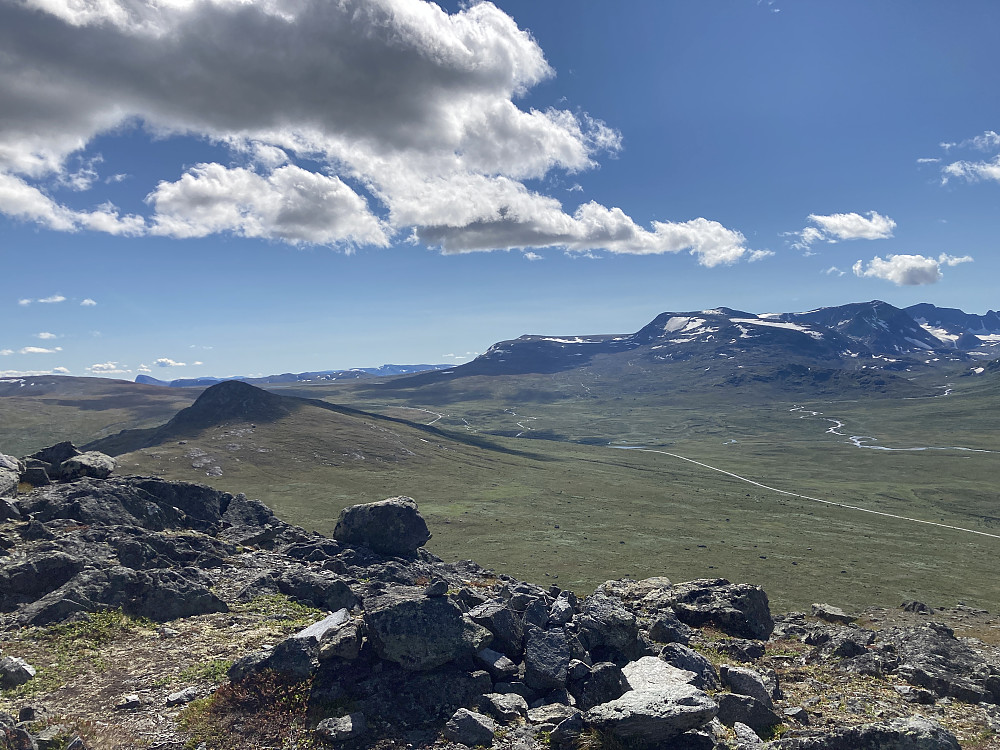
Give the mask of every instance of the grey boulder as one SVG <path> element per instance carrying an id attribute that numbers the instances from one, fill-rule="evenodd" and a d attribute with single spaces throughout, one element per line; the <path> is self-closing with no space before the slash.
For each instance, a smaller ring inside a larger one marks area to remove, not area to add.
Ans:
<path id="1" fill-rule="evenodd" d="M 491 637 L 490 632 L 464 616 L 460 608 L 448 597 L 424 597 L 422 589 L 399 587 L 366 602 L 365 622 L 369 639 L 379 657 L 397 663 L 405 669 L 415 671 L 429 670 L 464 656 L 470 657 L 487 645 Z"/>
<path id="2" fill-rule="evenodd" d="M 352 506 L 344 509 L 339 516 L 333 535 L 337 540 L 350 544 L 362 545 L 383 555 L 413 557 L 418 549 L 431 538 L 425 521 L 419 512 L 415 501 L 407 497 L 396 497 L 377 502 Z"/>
<path id="3" fill-rule="evenodd" d="M 459 708 L 447 723 L 443 731 L 445 737 L 453 741 L 470 747 L 479 746 L 492 746 L 496 726 L 491 718 L 464 708 Z"/>
<path id="4" fill-rule="evenodd" d="M 316 730 L 316 735 L 327 742 L 341 742 L 357 738 L 367 732 L 367 722 L 363 713 L 357 712 L 346 716 L 329 718 L 325 719 L 318 724 Z"/>
<path id="5" fill-rule="evenodd" d="M 85 477 L 91 477 L 99 479 L 106 479 L 116 468 L 116 462 L 112 457 L 97 451 L 89 451 L 67 459 L 61 464 L 59 472 L 60 476 L 63 480 L 73 480 Z"/>
<path id="6" fill-rule="evenodd" d="M 703 726 L 713 719 L 719 707 L 707 694 L 688 683 L 693 674 L 684 670 L 679 670 L 653 657 L 644 657 L 625 666 L 622 670 L 632 689 L 616 699 L 589 709 L 582 718 L 587 726 L 612 734 L 620 742 L 642 748 L 657 747 L 689 730 Z"/>
<path id="7" fill-rule="evenodd" d="M 686 624 L 696 628 L 711 623 L 730 636 L 765 640 L 769 638 L 774 628 L 774 622 L 771 615 L 767 596 L 761 587 L 749 584 L 732 584 L 727 579 L 701 579 L 675 585 L 672 591 L 674 610 L 680 620 Z"/>
<path id="8" fill-rule="evenodd" d="M 4 657 L 0 662 L 0 688 L 7 689 L 14 688 L 27 682 L 35 676 L 36 670 L 23 659 L 16 657 Z"/>

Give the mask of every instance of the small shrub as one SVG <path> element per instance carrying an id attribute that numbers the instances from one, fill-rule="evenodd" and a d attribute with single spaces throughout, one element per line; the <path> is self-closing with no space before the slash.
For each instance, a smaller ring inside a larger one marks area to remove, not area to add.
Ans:
<path id="1" fill-rule="evenodd" d="M 236 683 L 225 683 L 210 697 L 190 702 L 180 715 L 179 726 L 192 735 L 188 745 L 193 748 L 202 743 L 210 750 L 241 750 L 245 748 L 284 747 L 311 748 L 311 735 L 307 727 L 308 700 L 311 688 L 311 680 L 300 680 L 269 670 L 265 670 Z"/>

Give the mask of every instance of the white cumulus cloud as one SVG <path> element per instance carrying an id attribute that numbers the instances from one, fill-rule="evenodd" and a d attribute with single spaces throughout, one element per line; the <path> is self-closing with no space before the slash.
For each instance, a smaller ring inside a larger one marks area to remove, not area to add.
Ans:
<path id="1" fill-rule="evenodd" d="M 865 216 L 855 212 L 824 215 L 810 214 L 806 219 L 816 226 L 808 226 L 797 232 L 787 233 L 797 238 L 792 244 L 793 248 L 807 251 L 816 242 L 836 243 L 840 241 L 861 239 L 870 240 L 884 239 L 892 237 L 896 223 L 893 219 L 870 210 Z"/>
<path id="2" fill-rule="evenodd" d="M 919 255 L 888 255 L 885 259 L 876 256 L 866 264 L 860 259 L 853 265 L 853 271 L 856 276 L 877 278 L 889 281 L 899 286 L 913 286 L 937 283 L 943 277 L 942 266 L 953 266 L 974 260 L 969 256 L 953 256 L 942 254 L 936 258 Z"/>
<path id="3" fill-rule="evenodd" d="M 102 363 L 96 363 L 84 369 L 92 374 L 100 376 L 106 375 L 125 374 L 131 373 L 133 371 L 117 361 L 110 361 Z"/>
<path id="4" fill-rule="evenodd" d="M 36 334 L 37 338 L 45 340 L 49 340 L 58 338 L 57 335 L 50 332 L 40 332 Z"/>
<path id="5" fill-rule="evenodd" d="M 186 363 L 182 362 L 178 362 L 168 358 L 160 358 L 154 361 L 154 365 L 161 368 L 180 367 L 186 366 Z"/>
<path id="6" fill-rule="evenodd" d="M 47 304 L 55 304 L 64 302 L 67 298 L 59 294 L 55 294 L 45 298 L 35 300 L 40 303 Z"/>
<path id="7" fill-rule="evenodd" d="M 0 102 L 0 213 L 58 231 L 93 231 L 138 236 L 201 237 L 215 233 L 340 247 L 383 246 L 408 234 L 444 252 L 557 247 L 584 254 L 599 250 L 622 254 L 689 253 L 707 267 L 750 258 L 743 234 L 703 217 L 641 225 L 619 208 L 590 203 L 569 207 L 525 185 L 557 171 L 568 176 L 597 167 L 601 157 L 622 149 L 622 134 L 588 114 L 555 107 L 521 107 L 516 101 L 554 73 L 537 41 L 491 2 L 469 3 L 453 14 L 425 0 L 211 0 L 132 1 L 0 0 Z M 84 210 L 68 207 L 47 190 L 50 184 L 90 192 L 112 179 L 99 176 L 100 157 L 86 151 L 98 136 L 114 137 L 131 128 L 159 137 L 195 137 L 229 149 L 235 162 L 180 167 L 147 188 L 148 215 L 123 214 L 115 205 L 97 202 Z"/>
<path id="8" fill-rule="evenodd" d="M 17 352 L 20 354 L 53 354 L 62 351 L 62 347 L 48 348 L 32 346 L 27 346 L 22 348 Z"/>
<path id="9" fill-rule="evenodd" d="M 81 301 L 80 306 L 96 306 L 97 302 L 90 298 L 86 298 Z"/>

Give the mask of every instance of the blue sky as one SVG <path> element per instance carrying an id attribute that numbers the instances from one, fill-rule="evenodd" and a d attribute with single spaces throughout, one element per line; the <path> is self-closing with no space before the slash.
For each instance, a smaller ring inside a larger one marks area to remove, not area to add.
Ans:
<path id="1" fill-rule="evenodd" d="M 878 298 L 899 306 L 925 301 L 979 313 L 998 307 L 1000 195 L 1000 99 L 996 97 L 1000 3 L 703 0 L 614 3 L 559 0 L 430 5 L 419 0 L 281 0 L 252 4 L 226 0 L 92 0 L 0 0 L 0 362 L 0 372 L 175 378 L 302 371 L 397 363 L 465 361 L 495 342 L 527 333 L 574 334 L 634 332 L 661 311 L 727 306 L 755 312 L 795 311 Z"/>

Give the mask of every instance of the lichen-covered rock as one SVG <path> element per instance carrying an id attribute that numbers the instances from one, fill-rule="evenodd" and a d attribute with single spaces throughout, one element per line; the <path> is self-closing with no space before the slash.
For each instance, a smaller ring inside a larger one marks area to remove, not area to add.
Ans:
<path id="1" fill-rule="evenodd" d="M 60 478 L 69 481 L 85 477 L 91 477 L 99 479 L 105 479 L 110 476 L 117 466 L 116 462 L 112 457 L 97 451 L 88 451 L 66 459 L 61 465 L 59 471 Z"/>
<path id="2" fill-rule="evenodd" d="M 719 687 L 719 678 L 714 666 L 705 656 L 682 644 L 674 643 L 665 645 L 659 654 L 660 659 L 676 668 L 689 671 L 696 676 L 690 681 L 698 687 L 704 689 L 714 689 Z"/>
<path id="3" fill-rule="evenodd" d="M 538 691 L 546 691 L 565 687 L 568 679 L 568 669 L 571 656 L 569 641 L 563 628 L 556 628 L 546 631 L 533 626 L 528 631 L 524 660 L 525 672 L 525 684 Z"/>
<path id="4" fill-rule="evenodd" d="M 460 608 L 448 597 L 424 597 L 421 589 L 396 587 L 379 596 L 365 602 L 365 621 L 368 636 L 377 654 L 382 658 L 396 663 L 409 670 L 429 670 L 464 656 L 470 657 L 487 645 L 491 638 L 490 632 L 464 616 Z"/>
<path id="5" fill-rule="evenodd" d="M 767 595 L 761 587 L 749 584 L 734 584 L 725 579 L 700 579 L 675 585 L 672 590 L 674 611 L 682 622 L 695 627 L 711 623 L 729 635 L 737 637 L 767 640 L 775 627 L 771 616 Z"/>
<path id="6" fill-rule="evenodd" d="M 493 648 L 516 662 L 520 661 L 524 653 L 525 624 L 522 615 L 513 611 L 503 600 L 495 599 L 484 603 L 470 610 L 468 614 L 471 619 L 489 630 L 494 636 Z"/>
<path id="7" fill-rule="evenodd" d="M 633 689 L 614 700 L 594 707 L 585 712 L 583 718 L 587 726 L 612 734 L 620 742 L 639 748 L 651 748 L 660 746 L 689 730 L 704 726 L 717 714 L 718 706 L 707 694 L 687 683 L 690 673 L 674 669 L 654 657 L 645 657 L 622 668 L 626 678 Z"/>
<path id="8" fill-rule="evenodd" d="M 753 696 L 731 693 L 727 694 L 723 693 L 715 696 L 718 703 L 718 719 L 724 724 L 731 727 L 738 722 L 750 726 L 756 732 L 760 734 L 781 723 L 781 718 L 769 707 Z"/>
<path id="9" fill-rule="evenodd" d="M 752 697 L 769 709 L 774 709 L 771 691 L 765 683 L 763 676 L 750 668 L 722 665 L 719 672 L 723 686 L 729 689 L 734 693 Z"/>
<path id="10" fill-rule="evenodd" d="M 23 684 L 35 677 L 36 669 L 23 659 L 16 657 L 8 657 L 0 658 L 0 688 L 9 689 Z"/>
<path id="11" fill-rule="evenodd" d="M 892 647 L 898 662 L 895 672 L 912 685 L 929 689 L 941 696 L 948 696 L 972 703 L 983 701 L 1000 702 L 1000 680 L 991 679 L 991 671 L 985 659 L 966 644 L 955 638 L 953 630 L 943 624 L 930 622 L 920 627 L 890 629 L 881 633 L 877 641 L 879 645 Z"/>
<path id="12" fill-rule="evenodd" d="M 355 739 L 365 734 L 368 728 L 366 719 L 363 713 L 356 712 L 346 716 L 329 718 L 325 719 L 318 724 L 316 730 L 316 735 L 323 740 L 328 742 L 337 743 Z"/>
<path id="13" fill-rule="evenodd" d="M 840 608 L 824 603 L 814 603 L 811 607 L 811 611 L 813 616 L 830 623 L 843 624 L 850 624 L 857 620 L 857 617 L 850 615 Z"/>
<path id="14" fill-rule="evenodd" d="M 470 747 L 481 746 L 488 747 L 492 745 L 496 726 L 491 718 L 461 707 L 447 722 L 443 731 L 445 737 L 453 741 Z"/>
<path id="15" fill-rule="evenodd" d="M 13 498 L 17 496 L 17 491 L 20 480 L 20 476 L 23 470 L 23 464 L 15 459 L 4 454 L 0 454 L 0 498 Z"/>
<path id="16" fill-rule="evenodd" d="M 933 721 L 922 717 L 913 717 L 908 719 L 898 719 L 892 722 L 840 728 L 812 735 L 780 739 L 766 744 L 767 750 L 960 750 L 960 746 L 955 736 Z"/>
<path id="17" fill-rule="evenodd" d="M 356 505 L 343 509 L 339 517 L 334 532 L 334 537 L 338 540 L 351 544 L 363 545 L 383 555 L 411 557 L 431 538 L 425 521 L 419 512 L 415 501 L 407 497 L 396 497 L 378 502 Z"/>
<path id="18" fill-rule="evenodd" d="M 586 677 L 578 682 L 570 684 L 570 691 L 576 700 L 578 709 L 585 710 L 597 705 L 616 699 L 632 688 L 621 668 L 611 662 L 599 662 L 590 668 Z"/>

